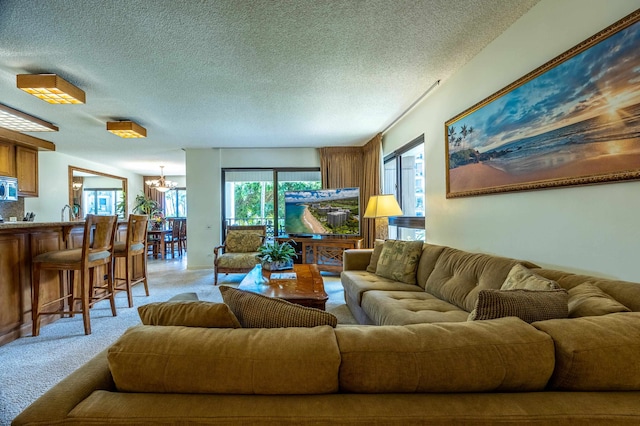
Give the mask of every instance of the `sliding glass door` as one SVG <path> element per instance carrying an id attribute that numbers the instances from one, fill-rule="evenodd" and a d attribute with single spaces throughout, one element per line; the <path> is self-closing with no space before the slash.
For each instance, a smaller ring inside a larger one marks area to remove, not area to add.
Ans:
<path id="1" fill-rule="evenodd" d="M 268 169 L 223 169 L 223 198 L 224 202 L 223 219 L 224 225 L 252 225 L 263 224 L 267 226 L 267 236 L 283 235 L 285 218 L 284 211 L 284 193 L 291 190 L 320 189 L 321 185 L 321 177 L 319 169 Z"/>

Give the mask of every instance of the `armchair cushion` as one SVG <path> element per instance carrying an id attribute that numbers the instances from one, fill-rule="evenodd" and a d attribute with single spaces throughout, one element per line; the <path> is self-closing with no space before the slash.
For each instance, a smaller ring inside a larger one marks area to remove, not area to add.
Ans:
<path id="1" fill-rule="evenodd" d="M 227 234 L 225 244 L 225 252 L 242 253 L 257 252 L 259 247 L 263 244 L 264 236 L 254 231 L 250 231 L 230 230 Z"/>
<path id="2" fill-rule="evenodd" d="M 246 253 L 225 253 L 218 255 L 217 260 L 217 264 L 218 268 L 235 269 L 250 269 L 261 262 L 257 256 L 260 252 L 248 252 Z"/>

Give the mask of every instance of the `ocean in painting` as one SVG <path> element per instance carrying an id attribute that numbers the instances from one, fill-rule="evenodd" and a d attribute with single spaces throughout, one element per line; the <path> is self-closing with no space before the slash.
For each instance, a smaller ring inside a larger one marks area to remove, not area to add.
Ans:
<path id="1" fill-rule="evenodd" d="M 613 120 L 609 116 L 602 115 L 534 136 L 517 140 L 487 151 L 482 154 L 491 158 L 481 160 L 484 164 L 514 175 L 527 174 L 562 166 L 572 162 L 607 156 L 640 153 L 640 103 L 617 111 L 620 117 Z"/>
<path id="2" fill-rule="evenodd" d="M 309 228 L 303 220 L 303 216 L 307 206 L 300 204 L 286 204 L 285 224 L 285 228 L 288 233 L 298 233 L 302 234 L 307 233 L 311 233 L 314 231 Z"/>

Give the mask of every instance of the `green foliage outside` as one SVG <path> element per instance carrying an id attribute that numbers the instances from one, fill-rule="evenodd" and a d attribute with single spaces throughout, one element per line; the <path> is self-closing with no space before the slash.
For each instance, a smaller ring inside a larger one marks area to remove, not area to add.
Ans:
<path id="1" fill-rule="evenodd" d="M 274 187 L 272 182 L 247 182 L 234 184 L 235 210 L 235 223 L 240 225 L 245 224 L 252 224 L 262 219 L 266 219 L 273 222 L 275 220 L 274 207 Z M 285 214 L 284 205 L 284 193 L 287 191 L 292 191 L 312 189 L 321 189 L 321 182 L 283 182 L 278 184 L 278 218 L 280 222 L 284 221 Z M 264 206 L 262 202 L 264 196 Z"/>

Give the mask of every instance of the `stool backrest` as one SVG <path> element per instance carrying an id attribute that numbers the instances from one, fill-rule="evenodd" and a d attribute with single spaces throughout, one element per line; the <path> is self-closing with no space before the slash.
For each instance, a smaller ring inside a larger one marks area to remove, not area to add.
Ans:
<path id="1" fill-rule="evenodd" d="M 147 238 L 148 223 L 149 219 L 147 215 L 142 215 L 130 214 L 129 216 L 127 232 L 127 241 L 128 247 L 133 247 L 142 244 L 142 245 L 146 244 Z"/>
<path id="2" fill-rule="evenodd" d="M 92 263 L 93 260 L 99 260 L 104 259 L 104 256 L 110 257 L 113 248 L 118 216 L 114 215 L 113 216 L 93 215 L 89 214 L 86 217 L 83 240 L 82 257 L 83 263 Z M 107 256 L 105 252 L 109 252 Z"/>

